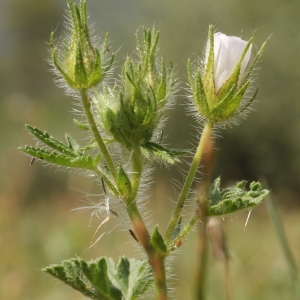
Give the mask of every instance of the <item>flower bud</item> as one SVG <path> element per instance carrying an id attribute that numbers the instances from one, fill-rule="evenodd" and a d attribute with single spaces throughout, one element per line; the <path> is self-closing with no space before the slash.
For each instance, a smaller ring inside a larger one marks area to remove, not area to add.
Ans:
<path id="1" fill-rule="evenodd" d="M 208 119 L 213 122 L 221 121 L 225 121 L 237 115 L 247 108 L 255 98 L 256 92 L 241 108 L 240 105 L 244 95 L 247 91 L 251 82 L 249 78 L 252 70 L 257 59 L 261 56 L 265 43 L 261 48 L 249 67 L 252 48 L 252 38 L 247 42 L 237 37 L 231 36 L 227 36 L 219 32 L 215 33 L 212 25 L 209 29 L 209 34 L 204 61 L 200 67 L 194 72 L 189 61 L 188 65 L 189 79 L 191 86 L 194 101 L 199 113 Z"/>
<path id="2" fill-rule="evenodd" d="M 93 45 L 89 30 L 87 23 L 87 16 L 86 1 L 81 0 L 79 6 L 72 2 L 72 0 L 68 0 L 68 5 L 70 17 L 70 36 L 66 36 L 61 42 L 57 48 L 53 46 L 52 55 L 53 64 L 55 68 L 70 88 L 77 89 L 87 89 L 96 86 L 103 80 L 113 61 L 113 55 L 109 65 L 105 66 L 107 52 L 107 36 L 100 51 Z M 53 45 L 53 32 L 51 35 L 51 45 Z"/>
<path id="3" fill-rule="evenodd" d="M 98 95 L 97 104 L 99 114 L 103 126 L 114 139 L 128 148 L 132 149 L 143 145 L 151 140 L 156 130 L 160 123 L 165 104 L 172 94 L 173 82 L 173 68 L 167 69 L 165 65 L 161 59 L 157 59 L 157 47 L 159 35 L 157 31 L 144 30 L 144 42 L 141 46 L 138 40 L 139 60 L 136 62 L 129 58 L 126 61 L 123 67 L 121 81 L 122 85 L 121 89 L 116 88 L 112 89 L 104 89 L 103 93 Z"/>

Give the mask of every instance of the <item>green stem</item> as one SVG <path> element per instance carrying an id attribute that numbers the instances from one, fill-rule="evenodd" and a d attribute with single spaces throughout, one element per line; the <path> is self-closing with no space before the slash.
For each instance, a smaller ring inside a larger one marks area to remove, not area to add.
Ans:
<path id="1" fill-rule="evenodd" d="M 183 207 L 189 192 L 191 186 L 193 182 L 200 162 L 206 145 L 209 139 L 213 124 L 210 122 L 208 120 L 204 127 L 195 155 L 191 164 L 190 169 L 185 181 L 184 185 L 180 194 L 170 222 L 167 228 L 165 238 L 166 243 L 169 244 L 171 237 L 180 216 L 181 211 Z"/>
<path id="2" fill-rule="evenodd" d="M 168 250 L 168 255 L 173 249 L 174 251 L 177 241 L 184 238 L 190 231 L 196 223 L 198 219 L 198 212 L 196 211 L 194 215 L 187 224 L 180 232 L 172 242 Z"/>
<path id="3" fill-rule="evenodd" d="M 156 290 L 157 295 L 156 300 L 168 300 L 167 293 L 166 277 L 165 264 L 165 257 L 161 257 L 155 250 L 152 245 L 150 239 L 150 234 L 140 213 L 137 206 L 136 199 L 141 178 L 143 167 L 141 159 L 142 155 L 139 149 L 135 149 L 132 154 L 133 166 L 131 182 L 131 186 L 132 190 L 131 195 L 126 200 L 126 206 L 127 212 L 130 218 L 136 233 L 138 239 L 141 244 L 146 252 L 149 259 L 149 262 L 152 268 Z"/>
<path id="4" fill-rule="evenodd" d="M 96 141 L 99 146 L 100 149 L 110 171 L 112 175 L 116 182 L 117 176 L 117 172 L 111 157 L 108 152 L 108 150 L 99 132 L 96 124 L 91 110 L 91 106 L 89 98 L 88 99 L 87 89 L 81 89 L 80 91 L 81 99 L 86 116 L 90 127 Z"/>

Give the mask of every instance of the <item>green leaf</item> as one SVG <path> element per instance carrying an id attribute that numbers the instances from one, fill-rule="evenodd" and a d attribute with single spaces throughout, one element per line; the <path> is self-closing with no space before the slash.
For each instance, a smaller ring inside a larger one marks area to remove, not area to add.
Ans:
<path id="1" fill-rule="evenodd" d="M 249 209 L 253 208 L 262 202 L 263 198 L 269 194 L 268 190 L 262 188 L 261 184 L 258 182 L 252 182 L 249 186 L 249 190 L 246 190 L 247 181 L 238 182 L 235 186 L 229 187 L 222 190 L 220 187 L 221 181 L 218 177 L 211 186 L 209 193 L 208 198 L 210 205 L 208 209 L 208 216 L 218 216 L 235 212 L 240 210 Z"/>
<path id="2" fill-rule="evenodd" d="M 148 155 L 147 151 L 159 159 L 167 163 L 172 164 L 173 164 L 180 161 L 178 157 L 183 155 L 187 153 L 188 152 L 184 150 L 172 149 L 168 149 L 158 144 L 151 142 L 146 142 L 143 146 L 142 144 L 142 149 L 145 150 L 144 153 L 147 157 Z"/>
<path id="3" fill-rule="evenodd" d="M 83 153 L 80 148 L 79 144 L 76 142 L 74 138 L 73 138 L 68 134 L 65 135 L 65 136 L 68 143 L 68 148 L 72 150 L 76 155 L 83 155 Z"/>
<path id="4" fill-rule="evenodd" d="M 161 256 L 165 256 L 167 253 L 167 248 L 165 243 L 164 240 L 160 234 L 158 230 L 158 227 L 156 226 L 154 231 L 151 237 L 151 243 L 152 245 L 155 249 Z"/>
<path id="5" fill-rule="evenodd" d="M 107 262 L 105 258 L 100 258 L 98 261 L 86 262 L 80 259 L 73 259 L 64 261 L 59 265 L 52 265 L 43 269 L 47 273 L 62 281 L 68 285 L 82 293 L 84 295 L 92 299 L 103 300 L 121 300 L 122 298 L 121 292 L 114 286 L 109 278 L 108 273 L 108 269 Z"/>
<path id="6" fill-rule="evenodd" d="M 90 170 L 96 168 L 100 161 L 100 154 L 95 157 L 90 156 L 92 155 L 73 157 L 67 156 L 60 153 L 54 151 L 50 151 L 45 149 L 28 146 L 24 146 L 26 147 L 20 147 L 19 149 L 24 152 L 31 156 L 53 164 L 55 164 L 67 167 L 86 169 Z"/>
<path id="7" fill-rule="evenodd" d="M 131 182 L 127 175 L 123 169 L 120 165 L 117 179 L 117 183 L 118 189 L 123 199 L 125 199 L 129 197 L 131 193 Z"/>
<path id="8" fill-rule="evenodd" d="M 73 119 L 74 124 L 79 128 L 85 131 L 89 131 L 90 129 L 90 127 L 86 124 L 83 123 L 76 119 Z"/>
<path id="9" fill-rule="evenodd" d="M 75 157 L 77 156 L 71 148 L 70 148 L 60 141 L 56 139 L 47 132 L 45 131 L 43 132 L 37 128 L 29 125 L 25 125 L 26 129 L 33 135 L 45 144 L 53 149 L 58 151 L 66 155 Z"/>
<path id="10" fill-rule="evenodd" d="M 152 282 L 151 275 L 151 270 L 147 262 L 141 260 L 129 259 L 125 257 L 122 257 L 119 262 L 117 267 L 115 270 L 112 260 L 109 261 L 109 276 L 112 282 L 122 293 L 124 300 L 132 300 L 136 299 L 144 293 L 148 288 Z"/>

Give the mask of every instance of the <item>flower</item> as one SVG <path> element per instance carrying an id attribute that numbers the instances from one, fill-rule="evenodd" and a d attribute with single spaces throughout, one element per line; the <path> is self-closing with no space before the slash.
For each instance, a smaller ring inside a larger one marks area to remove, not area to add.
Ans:
<path id="1" fill-rule="evenodd" d="M 214 70 L 215 90 L 218 91 L 230 76 L 232 74 L 240 60 L 247 45 L 247 42 L 238 37 L 232 36 L 228 36 L 220 32 L 216 32 L 218 33 L 214 33 Z M 251 54 L 252 46 L 251 43 L 241 63 L 241 65 L 238 84 L 240 84 L 244 75 L 247 66 L 250 60 Z M 209 55 L 210 45 L 210 40 L 208 40 L 206 50 L 205 63 L 207 63 Z"/>
<path id="2" fill-rule="evenodd" d="M 214 29 L 211 25 L 209 28 L 208 41 L 206 47 L 205 58 L 201 65 L 193 69 L 190 60 L 188 63 L 188 74 L 194 103 L 199 113 L 213 123 L 226 121 L 240 114 L 249 107 L 256 95 L 256 90 L 252 96 L 241 104 L 245 94 L 247 92 L 251 82 L 250 76 L 256 62 L 261 55 L 265 45 L 265 42 L 251 62 L 252 43 L 253 37 L 248 41 L 244 41 L 238 37 L 232 36 L 227 36 L 221 32 L 214 33 Z"/>

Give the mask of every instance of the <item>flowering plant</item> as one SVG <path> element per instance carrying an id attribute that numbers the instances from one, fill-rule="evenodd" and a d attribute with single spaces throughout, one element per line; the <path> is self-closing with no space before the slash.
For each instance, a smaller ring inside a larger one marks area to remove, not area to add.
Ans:
<path id="1" fill-rule="evenodd" d="M 108 35 L 100 46 L 97 38 L 92 38 L 87 23 L 87 13 L 86 2 L 81 0 L 79 5 L 68 0 L 68 4 L 71 24 L 67 26 L 70 32 L 55 45 L 53 32 L 51 36 L 52 54 L 51 64 L 59 78 L 59 82 L 76 100 L 80 99 L 85 122 L 74 120 L 77 126 L 93 137 L 90 143 L 81 146 L 73 137 L 66 135 L 66 143 L 58 140 L 49 134 L 29 125 L 25 126 L 31 134 L 41 141 L 44 147 L 25 146 L 20 149 L 34 158 L 53 164 L 68 168 L 86 170 L 101 184 L 106 197 L 98 206 L 104 208 L 108 219 L 111 214 L 118 217 L 120 210 L 125 210 L 131 223 L 129 232 L 147 256 L 147 259 L 138 260 L 122 257 L 116 267 L 112 259 L 103 257 L 89 263 L 79 258 L 65 261 L 61 264 L 47 267 L 45 271 L 93 299 L 136 299 L 145 293 L 150 287 L 154 286 L 156 298 L 162 300 L 169 298 L 168 281 L 169 275 L 166 269 L 166 262 L 172 253 L 176 252 L 187 235 L 197 223 L 201 224 L 200 242 L 205 246 L 207 220 L 216 217 L 257 206 L 268 193 L 258 182 L 252 182 L 247 190 L 245 181 L 221 190 L 219 178 L 212 182 L 206 179 L 200 190 L 194 190 L 192 186 L 204 154 L 208 155 L 211 151 L 209 147 L 213 128 L 219 123 L 237 118 L 249 107 L 256 95 L 256 90 L 251 96 L 251 73 L 255 64 L 262 54 L 264 44 L 251 61 L 253 38 L 246 42 L 237 37 L 229 37 L 221 33 L 214 33 L 214 28 L 210 25 L 204 60 L 200 64 L 188 62 L 188 75 L 190 86 L 192 104 L 203 129 L 188 172 L 164 234 L 158 226 L 151 228 L 146 225 L 144 215 L 141 211 L 142 183 L 148 172 L 148 166 L 154 161 L 158 160 L 168 164 L 175 164 L 186 154 L 186 150 L 170 149 L 163 144 L 161 130 L 164 124 L 165 110 L 175 95 L 174 86 L 175 79 L 172 64 L 168 68 L 158 52 L 159 32 L 154 29 L 143 29 L 142 39 L 137 36 L 138 59 L 127 58 L 122 69 L 120 81 L 111 86 L 104 78 L 112 78 L 111 71 L 114 60 L 114 54 L 107 50 Z M 195 299 L 203 299 L 204 292 L 203 281 L 205 255 L 203 251 L 199 255 L 199 272 Z M 191 194 L 195 195 L 193 214 L 183 220 L 182 209 Z M 205 169 L 209 176 L 211 167 L 206 161 Z"/>

